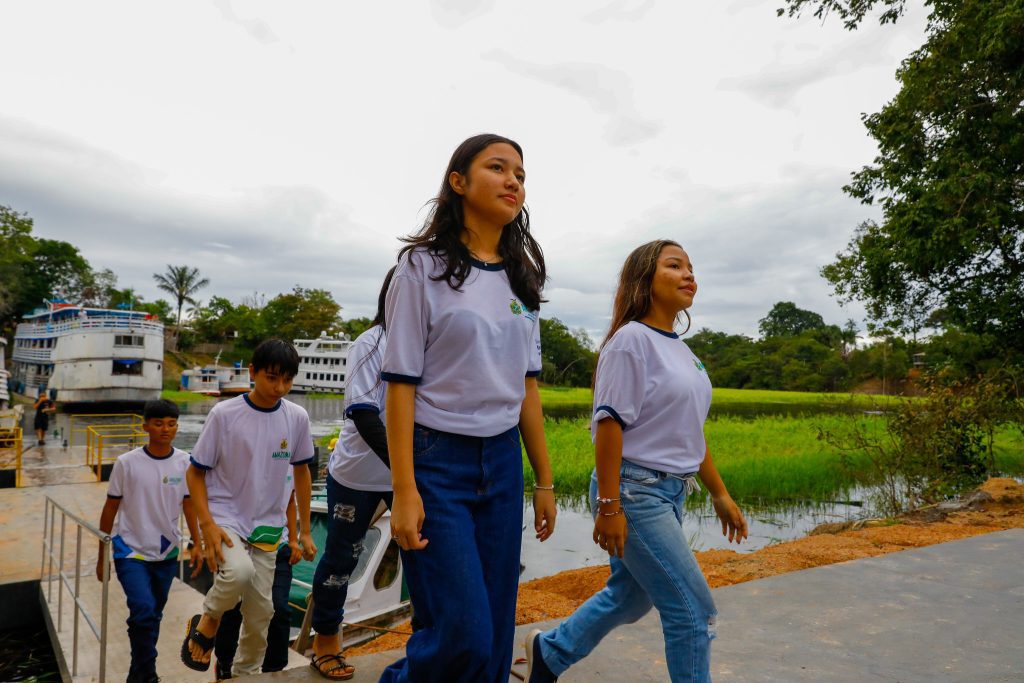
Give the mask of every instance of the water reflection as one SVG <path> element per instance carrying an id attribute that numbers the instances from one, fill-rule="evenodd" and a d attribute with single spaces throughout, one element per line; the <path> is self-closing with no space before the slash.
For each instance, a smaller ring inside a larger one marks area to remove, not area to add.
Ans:
<path id="1" fill-rule="evenodd" d="M 760 506 L 740 505 L 748 523 L 749 538 L 739 545 L 730 543 L 721 533 L 721 526 L 708 498 L 688 508 L 683 517 L 683 532 L 693 550 L 729 549 L 741 553 L 748 553 L 776 543 L 802 537 L 819 524 L 854 520 L 864 516 L 864 509 L 856 499 L 867 492 L 854 492 L 853 501 L 830 503 L 808 503 L 783 506 Z M 593 521 L 584 499 L 560 497 L 555 534 L 542 544 L 534 538 L 532 505 L 528 496 L 524 508 L 524 518 L 528 524 L 523 536 L 522 562 L 527 566 L 521 577 L 522 581 L 550 575 L 568 569 L 606 564 L 609 556 L 592 541 Z"/>

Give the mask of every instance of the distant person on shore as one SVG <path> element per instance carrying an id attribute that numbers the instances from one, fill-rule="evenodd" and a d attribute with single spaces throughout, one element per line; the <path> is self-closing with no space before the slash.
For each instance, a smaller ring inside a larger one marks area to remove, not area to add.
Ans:
<path id="1" fill-rule="evenodd" d="M 261 667 L 263 673 L 283 671 L 288 663 L 288 649 L 290 645 L 291 617 L 289 597 L 293 575 L 292 567 L 302 559 L 302 551 L 298 541 L 297 516 L 294 492 L 293 476 L 289 472 L 285 484 L 289 497 L 286 513 L 286 526 L 283 532 L 281 545 L 277 550 L 272 590 L 273 614 L 267 630 L 267 645 Z M 217 681 L 232 679 L 233 661 L 237 650 L 242 619 L 241 602 L 223 614 L 217 631 L 214 653 L 216 658 L 215 677 Z"/>
<path id="2" fill-rule="evenodd" d="M 258 674 L 267 646 L 267 630 L 274 612 L 272 593 L 277 553 L 285 527 L 288 496 L 286 477 L 292 467 L 300 528 L 299 542 L 306 560 L 314 559 L 316 550 L 310 531 L 311 474 L 308 465 L 314 455 L 307 411 L 284 398 L 289 392 L 300 361 L 293 345 L 277 338 L 264 341 L 254 350 L 250 370 L 255 385 L 250 392 L 215 405 L 194 448 L 186 477 L 200 526 L 206 562 L 216 577 L 203 603 L 203 614 L 190 618 L 180 655 L 185 666 L 200 671 L 207 671 L 221 616 L 241 601 L 242 620 L 238 648 L 232 669 L 233 676 Z"/>
<path id="3" fill-rule="evenodd" d="M 381 682 L 506 683 L 512 661 L 522 528 L 523 474 L 521 437 L 536 476 L 534 500 L 536 534 L 543 541 L 554 529 L 556 510 L 537 381 L 541 366 L 538 316 L 546 274 L 542 251 L 530 232 L 525 200 L 525 176 L 521 146 L 505 137 L 484 134 L 467 139 L 454 151 L 425 227 L 406 239 L 386 300 L 387 343 L 381 376 L 386 382 L 386 427 L 393 482 L 392 532 L 399 545 L 417 625 L 406 647 L 406 656 L 383 671 Z"/>
<path id="4" fill-rule="evenodd" d="M 328 680 L 346 680 L 353 677 L 355 670 L 346 661 L 343 655 L 340 630 L 350 577 L 358 562 L 363 540 L 381 502 L 390 507 L 392 502 L 390 462 L 384 424 L 385 386 L 379 375 L 387 341 L 384 313 L 385 298 L 395 270 L 394 266 L 387 274 L 379 294 L 377 312 L 369 328 L 357 337 L 349 353 L 344 402 L 346 419 L 328 464 L 327 489 L 328 531 L 325 549 L 314 574 L 312 593 L 313 602 L 311 623 L 314 630 L 312 668 Z"/>
<path id="5" fill-rule="evenodd" d="M 112 533 L 113 559 L 116 575 L 124 590 L 129 612 L 127 622 L 131 656 L 127 683 L 152 683 L 158 680 L 156 671 L 157 643 L 162 615 L 172 581 L 177 572 L 180 540 L 179 515 L 183 510 L 192 537 L 197 540 L 198 534 L 185 480 L 185 471 L 188 466 L 188 454 L 172 446 L 180 410 L 174 403 L 163 399 L 148 402 L 144 406 L 142 428 L 149 437 L 147 445 L 120 455 L 114 463 L 99 524 L 100 531 Z M 96 570 L 97 577 L 101 582 L 109 568 L 104 560 L 105 545 L 101 543 Z M 191 560 L 197 572 L 202 560 L 200 551 L 197 545 L 191 552 Z"/>
<path id="6" fill-rule="evenodd" d="M 711 384 L 704 366 L 674 330 L 680 314 L 685 314 L 689 328 L 689 313 L 697 288 L 689 256 L 675 241 L 659 240 L 639 246 L 628 257 L 621 272 L 609 331 L 600 348 L 595 380 L 592 432 L 596 447 L 596 467 L 591 480 L 590 503 L 595 522 L 592 540 L 610 554 L 611 574 L 605 586 L 559 626 L 545 633 L 535 629 L 525 640 L 529 683 L 549 683 L 589 653 L 615 627 L 637 621 L 655 606 L 661 618 L 670 680 L 674 683 L 709 683 L 710 643 L 715 636 L 716 609 L 709 588 L 683 533 L 681 522 L 686 496 L 699 491 L 698 477 L 708 490 L 725 536 L 738 543 L 747 536 L 747 523 L 716 471 L 703 430 L 712 395 Z"/>
<path id="7" fill-rule="evenodd" d="M 55 403 L 49 398 L 44 390 L 40 390 L 40 394 L 34 404 L 35 413 L 34 418 L 34 429 L 36 433 L 39 447 L 45 445 L 45 438 L 49 424 L 49 414 L 55 412 L 56 408 Z"/>

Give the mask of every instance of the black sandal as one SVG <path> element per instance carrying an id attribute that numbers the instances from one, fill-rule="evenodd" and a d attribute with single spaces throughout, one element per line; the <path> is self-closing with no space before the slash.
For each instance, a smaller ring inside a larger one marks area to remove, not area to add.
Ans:
<path id="1" fill-rule="evenodd" d="M 189 668 L 198 671 L 204 672 L 208 670 L 210 666 L 210 661 L 203 662 L 196 660 L 192 657 L 189 645 L 191 641 L 203 648 L 203 653 L 205 654 L 213 649 L 215 642 L 215 637 L 207 637 L 198 631 L 198 625 L 201 619 L 201 615 L 194 615 L 189 621 L 187 625 L 186 636 L 183 642 L 181 650 L 181 661 Z"/>
<path id="2" fill-rule="evenodd" d="M 314 654 L 311 660 L 310 667 L 323 677 L 329 680 L 347 680 L 352 679 L 355 673 L 355 669 L 346 663 L 344 656 L 339 653 L 337 654 L 329 654 L 318 657 Z M 335 676 L 331 675 L 340 670 L 343 671 L 350 668 L 353 669 L 349 672 Z M 337 663 L 324 670 L 323 666 L 332 662 L 332 661 Z"/>

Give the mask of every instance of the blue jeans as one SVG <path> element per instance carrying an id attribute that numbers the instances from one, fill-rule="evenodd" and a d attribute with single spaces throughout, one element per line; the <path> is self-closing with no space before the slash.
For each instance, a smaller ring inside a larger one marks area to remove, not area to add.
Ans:
<path id="1" fill-rule="evenodd" d="M 128 680 L 143 680 L 156 674 L 157 644 L 161 619 L 172 581 L 178 570 L 177 559 L 150 561 L 127 558 L 114 559 L 115 571 L 126 595 L 129 614 L 126 624 L 130 643 L 131 657 Z"/>
<path id="2" fill-rule="evenodd" d="M 380 683 L 507 683 L 512 660 L 522 527 L 523 499 L 522 450 L 517 426 L 492 438 L 468 437 L 415 426 L 413 441 L 415 481 L 426 512 L 421 535 L 430 542 L 423 550 L 402 552 L 403 566 L 417 623 L 406 647 L 406 657 L 392 664 L 381 674 Z"/>
<path id="3" fill-rule="evenodd" d="M 591 652 L 604 637 L 617 626 L 637 621 L 654 606 L 660 614 L 665 642 L 665 651 L 671 682 L 710 683 L 710 642 L 715 636 L 716 609 L 708 586 L 684 535 L 681 525 L 686 486 L 684 481 L 624 460 L 621 470 L 621 502 L 628 524 L 628 533 L 623 558 L 610 558 L 611 573 L 605 588 L 593 596 L 557 628 L 542 634 L 540 646 L 544 661 L 556 676 Z M 591 480 L 590 494 L 591 510 L 596 512 L 597 482 L 596 473 Z"/>
<path id="4" fill-rule="evenodd" d="M 312 625 L 317 634 L 334 635 L 338 633 L 343 617 L 350 576 L 356 567 L 363 548 L 362 543 L 373 515 L 382 499 L 390 508 L 393 495 L 390 491 L 377 492 L 356 490 L 343 486 L 328 474 L 327 485 L 328 532 L 324 551 L 314 573 L 312 594 L 313 600 Z"/>
<path id="5" fill-rule="evenodd" d="M 272 593 L 274 612 L 268 628 L 266 653 L 261 667 L 263 672 L 272 672 L 281 671 L 287 666 L 290 635 L 290 610 L 288 602 L 293 569 L 289 563 L 290 547 L 284 543 L 277 551 Z M 214 651 L 219 671 L 229 675 L 237 648 L 242 619 L 240 603 L 223 614 L 217 631 Z"/>

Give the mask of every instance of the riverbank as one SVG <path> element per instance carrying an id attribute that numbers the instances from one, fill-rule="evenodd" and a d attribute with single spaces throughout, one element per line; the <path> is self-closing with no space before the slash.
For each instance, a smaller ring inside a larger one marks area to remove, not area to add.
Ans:
<path id="1" fill-rule="evenodd" d="M 752 553 L 742 554 L 729 550 L 711 550 L 695 554 L 710 586 L 716 588 L 799 570 L 896 552 L 1013 528 L 1024 528 L 1024 486 L 1011 479 L 997 478 L 990 480 L 956 506 L 939 506 L 909 514 L 894 520 L 882 520 L 822 526 L 804 538 L 767 547 Z M 530 623 L 566 617 L 588 598 L 603 587 L 608 575 L 608 566 L 599 566 L 567 571 L 520 585 L 516 624 Z M 407 638 L 389 634 L 345 653 L 354 656 L 403 647 Z M 410 630 L 407 622 L 399 630 Z"/>

